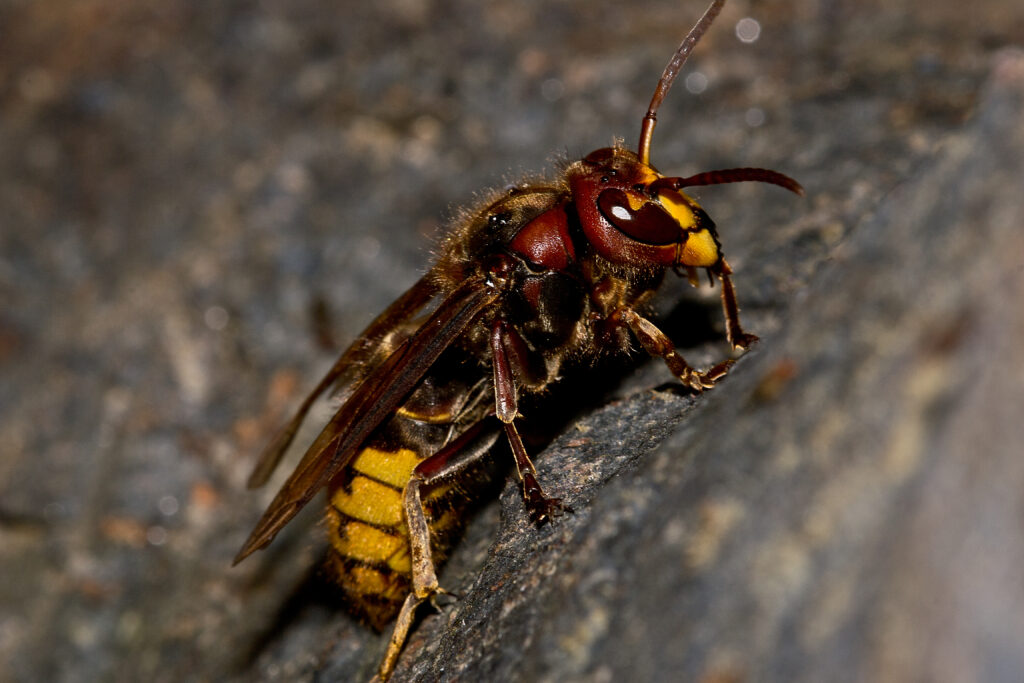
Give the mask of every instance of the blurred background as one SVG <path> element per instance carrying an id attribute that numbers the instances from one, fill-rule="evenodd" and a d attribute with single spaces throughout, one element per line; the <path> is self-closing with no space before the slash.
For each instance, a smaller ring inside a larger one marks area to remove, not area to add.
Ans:
<path id="1" fill-rule="evenodd" d="M 293 680 L 368 678 L 386 644 L 320 596 L 315 568 L 323 544 L 314 508 L 270 549 L 232 570 L 229 562 L 287 471 L 258 494 L 243 485 L 261 447 L 361 327 L 423 273 L 446 222 L 479 194 L 624 138 L 631 147 L 660 71 L 705 4 L 693 2 L 383 0 L 375 3 L 54 0 L 0 5 L 0 681 Z M 764 341 L 717 390 L 697 399 L 671 388 L 662 365 L 647 363 L 566 417 L 549 453 L 537 460 L 551 487 L 565 494 L 578 513 L 553 530 L 529 531 L 513 487 L 482 511 L 446 572 L 445 586 L 464 597 L 450 612 L 425 617 L 400 665 L 397 679 L 648 680 L 1020 680 L 1024 675 L 1024 478 L 1019 460 L 1022 365 L 1022 121 L 1024 6 L 1019 2 L 729 1 L 661 109 L 651 160 L 673 176 L 740 165 L 774 168 L 802 181 L 804 200 L 765 185 L 704 188 L 696 194 L 719 226 L 749 328 Z M 671 283 L 659 307 L 673 336 L 696 365 L 726 354 L 715 291 Z"/>

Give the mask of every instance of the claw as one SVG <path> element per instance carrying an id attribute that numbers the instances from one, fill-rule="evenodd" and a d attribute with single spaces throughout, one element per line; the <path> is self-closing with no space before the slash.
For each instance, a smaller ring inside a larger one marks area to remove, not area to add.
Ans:
<path id="1" fill-rule="evenodd" d="M 553 522 L 554 518 L 558 517 L 567 512 L 573 512 L 572 508 L 563 504 L 561 498 L 551 498 L 546 496 L 537 481 L 534 472 L 527 471 L 522 474 L 524 502 L 531 522 L 539 526 L 546 522 Z"/>
<path id="2" fill-rule="evenodd" d="M 759 341 L 759 337 L 753 334 L 748 333 L 740 334 L 737 339 L 733 340 L 733 345 L 735 349 L 746 350 Z"/>
<path id="3" fill-rule="evenodd" d="M 735 362 L 734 360 L 730 359 L 719 363 L 708 370 L 704 375 L 708 379 L 713 383 L 715 383 L 726 376 L 731 367 Z"/>
<path id="4" fill-rule="evenodd" d="M 729 369 L 734 362 L 733 360 L 726 360 L 714 366 L 705 372 L 698 371 L 689 369 L 679 377 L 680 381 L 686 386 L 697 392 L 714 387 L 716 383 L 726 376 Z"/>
<path id="5" fill-rule="evenodd" d="M 429 599 L 431 606 L 438 612 L 442 612 L 445 606 L 439 602 L 439 598 L 447 598 L 456 601 L 461 599 L 459 595 L 438 587 L 433 592 L 428 599 Z"/>
<path id="6" fill-rule="evenodd" d="M 532 523 L 540 526 L 547 522 L 553 523 L 556 518 L 568 513 L 574 513 L 573 507 L 563 504 L 561 498 L 542 498 L 538 500 L 531 500 L 529 507 L 529 517 Z"/>

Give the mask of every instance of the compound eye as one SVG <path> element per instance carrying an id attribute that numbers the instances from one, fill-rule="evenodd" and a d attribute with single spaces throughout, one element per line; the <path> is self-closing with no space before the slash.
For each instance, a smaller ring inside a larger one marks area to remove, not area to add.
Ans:
<path id="1" fill-rule="evenodd" d="M 626 192 L 620 189 L 609 189 L 600 193 L 597 200 L 598 208 L 606 219 L 617 229 L 634 240 L 653 245 L 665 245 L 680 242 L 684 231 L 671 215 L 658 205 L 645 199 L 639 209 L 634 209 Z"/>
<path id="2" fill-rule="evenodd" d="M 605 164 L 613 159 L 615 150 L 612 148 L 603 148 L 592 152 L 584 158 L 584 162 L 593 165 L 601 165 Z"/>

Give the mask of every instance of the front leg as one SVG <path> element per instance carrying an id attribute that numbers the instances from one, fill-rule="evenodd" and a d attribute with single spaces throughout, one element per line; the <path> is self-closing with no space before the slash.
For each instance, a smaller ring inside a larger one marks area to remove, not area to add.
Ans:
<path id="1" fill-rule="evenodd" d="M 738 304 L 734 288 L 730 279 L 731 269 L 723 258 L 718 265 L 711 269 L 711 273 L 720 279 L 722 286 L 722 302 L 726 325 L 727 340 L 735 348 L 745 350 L 758 341 L 758 336 L 743 331 L 740 325 Z"/>
<path id="2" fill-rule="evenodd" d="M 525 346 L 514 330 L 509 329 L 500 318 L 492 326 L 491 343 L 496 409 L 496 416 L 502 422 L 514 456 L 517 474 L 522 486 L 523 499 L 531 521 L 539 525 L 573 509 L 562 503 L 560 498 L 547 498 L 537 480 L 536 469 L 528 455 L 513 422 L 518 414 L 518 394 L 510 359 L 516 359 L 517 367 L 525 361 L 524 353 L 511 354 L 509 350 Z"/>
<path id="3" fill-rule="evenodd" d="M 662 358 L 674 375 L 686 386 L 698 392 L 714 386 L 716 382 L 723 378 L 734 361 L 726 360 L 714 366 L 705 372 L 694 370 L 676 350 L 671 340 L 651 322 L 631 309 L 623 308 L 614 312 L 609 320 L 614 324 L 622 324 L 626 325 L 648 353 Z"/>

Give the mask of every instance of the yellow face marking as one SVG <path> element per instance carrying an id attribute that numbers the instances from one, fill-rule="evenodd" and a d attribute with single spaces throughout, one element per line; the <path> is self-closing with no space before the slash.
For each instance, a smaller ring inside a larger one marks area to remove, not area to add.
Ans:
<path id="1" fill-rule="evenodd" d="M 714 239 L 709 231 L 705 229 L 698 232 L 689 234 L 682 250 L 680 261 L 683 265 L 695 267 L 711 267 L 719 261 L 719 251 Z"/>
<path id="2" fill-rule="evenodd" d="M 630 208 L 635 212 L 641 209 L 644 205 L 650 201 L 647 196 L 636 192 L 632 190 L 624 190 L 625 194 L 629 202 Z"/>
<path id="3" fill-rule="evenodd" d="M 640 173 L 638 182 L 642 184 L 647 185 L 662 177 L 660 174 L 653 170 L 650 166 L 644 165 L 639 165 Z"/>
<path id="4" fill-rule="evenodd" d="M 658 199 L 663 207 L 680 226 L 684 231 L 696 227 L 697 219 L 691 207 L 686 201 L 681 193 L 669 190 L 664 190 L 658 193 Z"/>
<path id="5" fill-rule="evenodd" d="M 711 267 L 719 260 L 719 251 L 714 239 L 709 230 L 703 229 L 696 232 L 689 233 L 683 247 L 680 257 L 680 265 L 695 267 Z M 678 191 L 665 190 L 658 193 L 658 198 L 663 207 L 684 230 L 693 230 L 697 225 L 697 218 L 692 207 L 698 204 Z"/>
<path id="6" fill-rule="evenodd" d="M 410 449 L 403 448 L 393 452 L 371 448 L 365 448 L 355 456 L 351 466 L 356 471 L 378 480 L 389 483 L 399 488 L 404 488 L 411 476 L 413 470 L 422 459 L 420 455 Z"/>
<path id="7" fill-rule="evenodd" d="M 363 476 L 356 476 L 351 481 L 350 492 L 341 487 L 332 494 L 331 503 L 341 512 L 355 519 L 383 526 L 398 526 L 402 521 L 402 502 L 401 493 L 392 488 Z"/>

